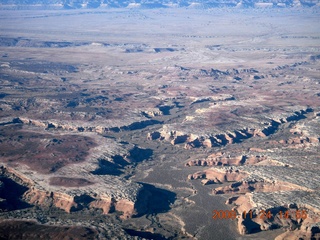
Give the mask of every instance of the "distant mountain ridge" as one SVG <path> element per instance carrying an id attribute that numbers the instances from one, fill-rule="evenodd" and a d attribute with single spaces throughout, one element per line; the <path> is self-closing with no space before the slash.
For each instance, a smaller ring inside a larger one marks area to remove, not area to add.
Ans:
<path id="1" fill-rule="evenodd" d="M 176 8 L 180 7 L 187 8 L 205 8 L 203 9 L 212 8 L 228 7 L 249 8 L 266 8 L 264 7 L 273 8 L 296 7 L 313 7 L 320 6 L 320 0 L 193 0 L 195 1 L 181 0 L 125 0 L 118 1 L 112 0 L 1 0 L 0 5 L 0 9 L 77 9 L 111 8 Z"/>

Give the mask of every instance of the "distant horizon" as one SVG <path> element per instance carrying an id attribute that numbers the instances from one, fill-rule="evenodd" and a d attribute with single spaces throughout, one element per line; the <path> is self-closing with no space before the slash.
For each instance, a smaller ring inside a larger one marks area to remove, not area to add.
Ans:
<path id="1" fill-rule="evenodd" d="M 49 1 L 41 0 L 27 0 L 23 1 L 15 0 L 5 0 L 0 3 L 0 9 L 5 10 L 12 10 L 55 9 L 55 10 L 62 9 L 94 9 L 117 8 L 126 8 L 131 9 L 137 8 L 146 9 L 169 8 L 193 8 L 200 9 L 223 8 L 279 8 L 312 7 L 320 7 L 320 0 L 315 1 L 309 0 L 310 1 L 278 0 L 272 0 L 268 1 L 258 0 L 244 0 L 246 1 L 238 0 L 229 1 L 215 0 L 217 1 L 209 0 L 197 0 L 193 1 L 181 0 L 182 1 L 176 0 L 171 1 L 167 0 L 161 1 L 148 1 L 144 0 L 132 1 L 127 0 L 123 1 L 103 0 L 99 1 L 95 0 L 88 1 L 80 0 L 47 0 Z"/>

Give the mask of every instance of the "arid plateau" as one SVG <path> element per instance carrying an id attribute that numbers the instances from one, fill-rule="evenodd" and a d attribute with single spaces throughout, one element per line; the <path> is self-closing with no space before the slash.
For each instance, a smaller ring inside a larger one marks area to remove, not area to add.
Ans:
<path id="1" fill-rule="evenodd" d="M 203 8 L 181 7 L 160 9 L 121 8 L 22 10 L 0 9 L 0 239 L 189 239 L 212 240 L 275 239 L 320 239 L 320 8 Z M 216 209 L 218 217 L 213 216 Z"/>

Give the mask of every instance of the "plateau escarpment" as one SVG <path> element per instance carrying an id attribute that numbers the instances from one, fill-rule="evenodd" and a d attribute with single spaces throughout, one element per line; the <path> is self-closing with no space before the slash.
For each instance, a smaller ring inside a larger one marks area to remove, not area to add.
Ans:
<path id="1" fill-rule="evenodd" d="M 245 155 L 237 156 L 226 156 L 226 154 L 221 152 L 217 152 L 208 156 L 208 157 L 204 159 L 194 160 L 190 160 L 187 164 L 186 162 L 186 166 L 233 166 L 246 165 L 261 165 L 266 164 L 270 165 L 275 164 L 282 164 L 275 161 L 274 161 L 263 155 L 249 156 Z"/>
<path id="2" fill-rule="evenodd" d="M 276 117 L 275 119 L 271 119 L 267 122 L 269 114 L 264 117 L 260 112 L 257 116 L 249 114 L 251 122 L 250 123 L 250 127 L 246 127 L 247 122 L 236 116 L 231 116 L 231 113 L 227 118 L 217 111 L 235 111 L 236 109 L 213 107 L 212 108 L 195 110 L 195 116 L 187 116 L 185 121 L 180 124 L 175 124 L 165 125 L 162 129 L 148 134 L 147 139 L 154 140 L 156 139 L 170 141 L 172 145 L 184 143 L 186 149 L 201 147 L 217 147 L 239 142 L 252 137 L 265 137 L 270 135 L 277 131 L 280 128 L 282 124 L 305 118 L 305 114 L 314 111 L 311 109 L 297 111 L 293 114 L 287 117 L 283 118 Z M 225 130 L 225 125 L 230 125 L 231 123 L 235 130 L 231 131 Z M 304 142 L 318 142 L 318 139 L 314 138 L 308 139 Z M 201 116 L 201 112 L 207 112 L 206 116 Z M 199 124 L 195 125 L 195 124 L 193 124 L 199 120 Z M 292 139 L 287 142 L 294 142 L 294 140 Z M 297 141 L 304 141 L 298 138 Z M 212 115 L 216 116 L 212 119 Z M 208 123 L 205 126 L 204 123 Z"/>
<path id="3" fill-rule="evenodd" d="M 78 175 L 74 174 L 72 178 L 60 177 L 55 175 L 55 177 L 47 176 L 42 177 L 38 176 L 36 177 L 32 174 L 21 173 L 16 171 L 9 167 L 2 167 L 2 176 L 18 182 L 26 188 L 26 189 L 22 196 L 23 201 L 33 205 L 37 205 L 43 207 L 54 207 L 59 208 L 67 212 L 76 211 L 80 210 L 84 208 L 89 209 L 102 209 L 104 214 L 116 211 L 122 212 L 122 217 L 125 218 L 133 216 L 131 215 L 141 214 L 141 208 L 137 208 L 138 195 L 142 187 L 141 185 L 128 182 L 123 179 L 115 177 L 93 177 L 87 174 L 86 179 L 75 177 Z"/>
<path id="4" fill-rule="evenodd" d="M 243 234 L 247 234 L 251 232 L 272 230 L 279 228 L 284 228 L 288 230 L 275 239 L 282 239 L 286 237 L 291 238 L 303 238 L 310 239 L 319 237 L 319 227 L 320 215 L 319 208 L 314 206 L 319 197 L 319 195 L 312 192 L 292 191 L 290 192 L 279 192 L 275 198 L 274 194 L 266 193 L 254 193 L 243 195 L 239 197 L 230 198 L 226 203 L 237 205 L 233 208 L 240 213 L 238 220 L 238 225 L 239 231 Z M 241 213 L 248 213 L 245 215 Z"/>
<path id="5" fill-rule="evenodd" d="M 280 133 L 276 132 L 269 138 L 262 138 L 257 145 L 261 148 L 248 148 L 246 155 L 232 156 L 226 152 L 216 152 L 203 159 L 188 161 L 185 166 L 210 166 L 212 167 L 189 175 L 188 179 L 194 180 L 201 179 L 202 184 L 213 186 L 212 195 L 225 194 L 230 196 L 226 203 L 231 204 L 237 213 L 238 229 L 241 234 L 248 234 L 280 228 L 288 229 L 285 233 L 279 235 L 276 239 L 301 237 L 302 238 L 317 238 L 319 234 L 320 209 L 319 202 L 319 168 L 317 162 L 319 155 L 317 150 L 319 145 L 319 128 L 317 124 L 319 116 L 315 113 L 301 120 L 291 123 L 290 127 Z M 222 182 L 224 186 L 218 187 Z M 302 147 L 304 152 L 299 151 Z M 248 147 L 253 143 L 248 143 Z"/>
<path id="6" fill-rule="evenodd" d="M 118 144 L 102 137 L 83 135 L 85 134 L 76 135 L 49 133 L 39 131 L 35 136 L 33 127 L 28 126 L 24 127 L 19 123 L 7 125 L 1 127 L 2 137 L 0 144 L 2 151 L 1 158 L 3 166 L 0 175 L 17 182 L 26 188 L 21 198 L 28 204 L 37 205 L 44 207 L 56 207 L 69 212 L 85 208 L 90 209 L 102 209 L 105 214 L 116 211 L 122 212 L 122 217 L 126 218 L 137 214 L 141 214 L 141 208 L 137 206 L 138 196 L 143 187 L 139 184 L 126 180 L 120 176 L 124 172 L 120 171 L 118 175 L 109 175 L 103 172 L 96 170 L 102 168 L 98 159 L 117 165 L 117 163 L 112 163 L 113 159 L 111 153 L 112 151 L 116 151 L 120 154 L 127 154 L 123 160 L 129 166 L 136 157 L 137 152 L 144 150 L 135 147 L 130 151 L 126 153 Z M 23 157 L 20 155 L 21 151 L 25 153 Z"/>

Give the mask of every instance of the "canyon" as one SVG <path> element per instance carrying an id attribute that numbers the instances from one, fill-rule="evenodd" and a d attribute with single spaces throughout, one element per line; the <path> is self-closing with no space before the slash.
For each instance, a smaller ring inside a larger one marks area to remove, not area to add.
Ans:
<path id="1" fill-rule="evenodd" d="M 41 238 L 52 239 L 72 238 L 83 239 L 297 239 L 320 239 L 320 169 L 319 165 L 320 117 L 320 54 L 319 9 L 316 2 L 283 2 L 286 7 L 273 0 L 273 8 L 259 8 L 259 2 L 245 2 L 249 9 L 234 1 L 228 8 L 223 1 L 213 8 L 209 3 L 203 3 L 205 7 L 186 6 L 182 0 L 177 7 L 144 9 L 149 3 L 141 2 L 139 7 L 131 8 L 126 1 L 113 8 L 103 6 L 114 2 L 98 1 L 95 6 L 90 0 L 87 4 L 69 1 L 64 5 L 57 1 L 27 3 L 20 7 L 13 0 L 0 4 L 0 154 L 0 235 L 8 239 L 18 238 L 31 239 Z M 212 219 L 212 210 L 236 211 L 236 219 Z M 272 217 L 262 217 L 261 212 L 271 213 Z"/>

